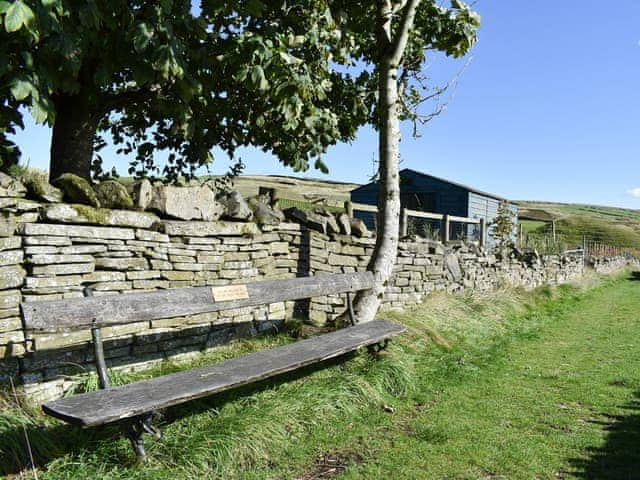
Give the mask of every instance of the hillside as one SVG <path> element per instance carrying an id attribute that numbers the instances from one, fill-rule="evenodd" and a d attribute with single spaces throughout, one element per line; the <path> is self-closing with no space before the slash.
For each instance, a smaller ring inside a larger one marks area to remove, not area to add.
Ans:
<path id="1" fill-rule="evenodd" d="M 305 197 L 311 199 L 323 197 L 333 201 L 342 203 L 350 198 L 350 191 L 360 186 L 357 184 L 326 180 L 280 176 L 256 175 L 242 175 L 235 178 L 233 181 L 235 188 L 246 197 L 256 195 L 261 187 L 276 189 L 280 192 L 291 194 L 292 198 Z"/>
<path id="2" fill-rule="evenodd" d="M 636 249 L 640 247 L 640 210 L 590 205 L 543 202 L 518 201 L 519 216 L 526 232 L 532 235 L 542 235 L 551 231 L 551 221 L 556 220 L 556 231 L 567 244 L 580 244 L 584 235 L 588 239 L 608 244 L 628 247 Z"/>
<path id="3" fill-rule="evenodd" d="M 567 245 L 578 245 L 582 243 L 583 238 L 611 245 L 640 249 L 640 210 L 581 204 L 570 204 L 536 201 L 518 201 L 519 214 L 524 231 L 534 238 L 542 238 L 551 234 L 551 221 L 556 221 L 556 232 L 560 241 Z M 234 180 L 235 187 L 245 196 L 257 195 L 260 186 L 278 190 L 278 196 L 295 200 L 294 204 L 319 198 L 326 198 L 330 204 L 339 205 L 349 198 L 349 192 L 360 185 L 355 184 L 317 179 L 306 179 L 294 177 L 258 175 L 242 175 Z"/>

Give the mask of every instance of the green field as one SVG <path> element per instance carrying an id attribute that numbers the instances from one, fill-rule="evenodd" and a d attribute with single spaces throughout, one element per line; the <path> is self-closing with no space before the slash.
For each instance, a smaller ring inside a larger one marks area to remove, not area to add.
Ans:
<path id="1" fill-rule="evenodd" d="M 533 240 L 551 236 L 551 220 L 556 222 L 556 233 L 561 242 L 570 246 L 580 245 L 585 239 L 615 246 L 627 247 L 636 252 L 640 251 L 640 210 L 634 210 L 611 207 L 571 204 L 564 204 L 537 202 L 518 202 L 520 221 L 524 230 Z"/>
<path id="2" fill-rule="evenodd" d="M 404 313 L 387 313 L 383 316 L 405 323 L 411 332 L 395 341 L 386 355 L 374 359 L 364 353 L 273 382 L 167 410 L 162 426 L 166 437 L 160 442 L 147 441 L 150 460 L 146 465 L 136 465 L 129 447 L 116 428 L 83 431 L 45 418 L 33 408 L 18 408 L 8 392 L 4 392 L 0 422 L 0 472 L 19 479 L 20 469 L 27 464 L 23 428 L 29 433 L 41 479 L 165 479 L 190 478 L 259 479 L 313 479 L 341 477 L 347 479 L 477 479 L 635 478 L 640 467 L 637 446 L 640 439 L 640 360 L 636 340 L 640 335 L 640 282 L 627 276 L 592 280 L 586 285 L 539 289 L 534 292 L 510 291 L 454 297 L 442 294 L 432 295 L 424 305 Z M 201 359 L 203 363 L 293 340 L 283 334 L 235 343 Z M 115 378 L 119 382 L 185 367 L 166 365 L 149 373 Z M 84 388 L 95 388 L 94 382 L 86 382 Z"/>

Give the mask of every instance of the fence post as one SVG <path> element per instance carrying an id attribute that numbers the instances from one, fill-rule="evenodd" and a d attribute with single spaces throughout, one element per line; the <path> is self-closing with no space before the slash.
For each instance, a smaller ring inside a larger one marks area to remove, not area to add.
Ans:
<path id="1" fill-rule="evenodd" d="M 400 219 L 400 237 L 402 238 L 407 236 L 408 232 L 408 213 L 406 208 L 402 208 L 401 210 Z"/>
<path id="2" fill-rule="evenodd" d="M 352 202 L 347 200 L 347 201 L 344 202 L 344 207 L 346 214 L 350 217 L 348 218 L 353 218 L 353 206 Z"/>
<path id="3" fill-rule="evenodd" d="M 480 233 L 479 246 L 483 248 L 486 244 L 486 219 L 481 217 L 480 222 Z"/>
<path id="4" fill-rule="evenodd" d="M 441 233 L 441 238 L 443 243 L 445 243 L 449 242 L 450 220 L 449 215 L 445 214 L 443 217 L 443 229 Z"/>
<path id="5" fill-rule="evenodd" d="M 520 222 L 519 227 L 518 244 L 519 248 L 523 249 L 521 248 L 523 248 L 524 241 L 523 243 L 524 237 L 523 224 L 521 223 Z"/>

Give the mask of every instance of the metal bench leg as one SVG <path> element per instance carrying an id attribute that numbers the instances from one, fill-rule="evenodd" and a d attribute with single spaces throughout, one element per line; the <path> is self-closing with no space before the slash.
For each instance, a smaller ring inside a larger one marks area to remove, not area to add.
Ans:
<path id="1" fill-rule="evenodd" d="M 138 460 L 143 462 L 147 460 L 144 444 L 143 431 L 140 425 L 141 422 L 137 421 L 129 426 L 127 430 L 127 435 L 131 443 L 135 453 Z"/>
<path id="2" fill-rule="evenodd" d="M 375 344 L 369 345 L 367 348 L 369 353 L 373 355 L 375 355 L 383 351 L 384 350 L 386 350 L 390 342 L 390 339 L 384 339 L 384 340 Z"/>
<path id="3" fill-rule="evenodd" d="M 131 443 L 137 458 L 141 461 L 145 462 L 147 458 L 144 443 L 143 433 L 148 433 L 154 437 L 154 439 L 158 440 L 162 438 L 162 432 L 154 426 L 153 427 L 152 422 L 154 418 L 154 413 L 151 413 L 136 420 L 130 424 L 127 430 L 127 435 Z"/>

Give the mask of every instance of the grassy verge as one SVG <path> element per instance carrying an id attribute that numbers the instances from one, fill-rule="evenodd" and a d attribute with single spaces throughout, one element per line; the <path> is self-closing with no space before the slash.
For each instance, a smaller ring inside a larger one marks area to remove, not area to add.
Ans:
<path id="1" fill-rule="evenodd" d="M 226 478 L 230 479 L 329 478 L 341 473 L 347 478 L 624 478 L 589 476 L 585 473 L 610 469 L 605 430 L 612 416 L 633 427 L 634 418 L 627 410 L 640 383 L 640 359 L 632 341 L 640 332 L 636 311 L 640 303 L 640 283 L 621 278 L 593 281 L 589 288 L 572 286 L 455 297 L 435 295 L 417 309 L 384 316 L 405 323 L 411 332 L 394 342 L 387 354 L 375 360 L 364 354 L 254 387 L 168 410 L 162 425 L 166 437 L 159 443 L 147 442 L 150 460 L 146 465 L 135 465 L 129 446 L 115 428 L 83 431 L 46 419 L 34 410 L 16 408 L 6 394 L 0 420 L 0 473 L 17 476 L 26 462 L 23 426 L 29 434 L 42 478 Z M 286 335 L 280 335 L 237 343 L 202 358 L 203 363 L 290 341 Z M 627 436 L 616 447 L 622 469 L 634 463 L 625 457 Z M 141 377 L 137 375 L 118 378 L 120 383 Z M 164 364 L 163 372 L 184 367 Z M 144 375 L 164 373 L 157 369 Z"/>

